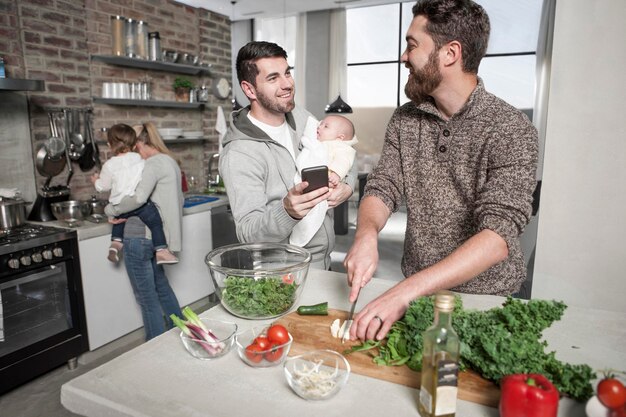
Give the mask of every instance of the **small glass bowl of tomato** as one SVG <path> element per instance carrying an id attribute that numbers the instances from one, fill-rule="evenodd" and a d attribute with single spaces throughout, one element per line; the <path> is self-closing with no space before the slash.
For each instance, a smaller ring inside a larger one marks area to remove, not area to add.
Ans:
<path id="1" fill-rule="evenodd" d="M 251 367 L 258 368 L 272 367 L 282 364 L 288 354 L 294 339 L 284 326 L 279 325 L 261 326 L 257 326 L 236 334 L 235 343 L 238 354 L 242 361 Z"/>

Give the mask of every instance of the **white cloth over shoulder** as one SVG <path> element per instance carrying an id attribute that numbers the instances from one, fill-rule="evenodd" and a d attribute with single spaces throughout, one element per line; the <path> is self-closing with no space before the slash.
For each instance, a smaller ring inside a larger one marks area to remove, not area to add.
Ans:
<path id="1" fill-rule="evenodd" d="M 303 147 L 296 160 L 297 171 L 294 180 L 294 184 L 302 183 L 301 174 L 303 168 L 323 165 L 328 165 L 328 155 L 327 148 L 318 141 L 316 132 L 319 122 L 314 118 L 309 116 L 305 128 L 303 137 L 301 139 Z M 290 237 L 290 243 L 302 247 L 306 245 L 317 232 L 323 223 L 328 207 L 328 201 L 323 201 L 318 204 L 302 219 L 298 223 L 292 230 Z"/>
<path id="2" fill-rule="evenodd" d="M 222 142 L 225 135 L 228 129 L 224 112 L 221 106 L 218 106 L 217 111 L 216 121 L 215 128 L 218 133 L 218 153 L 222 153 L 223 146 Z"/>

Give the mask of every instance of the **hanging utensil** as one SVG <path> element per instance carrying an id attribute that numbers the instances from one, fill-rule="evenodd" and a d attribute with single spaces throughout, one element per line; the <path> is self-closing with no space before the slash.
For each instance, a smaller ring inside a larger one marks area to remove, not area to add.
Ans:
<path id="1" fill-rule="evenodd" d="M 82 155 L 85 147 L 82 135 L 76 132 L 76 122 L 78 119 L 78 114 L 76 109 L 72 109 L 65 114 L 67 118 L 66 122 L 69 139 L 69 156 L 72 161 L 78 161 Z"/>
<path id="2" fill-rule="evenodd" d="M 85 147 L 80 158 L 78 162 L 80 169 L 84 172 L 93 169 L 96 164 L 94 157 L 95 149 L 93 145 L 93 140 L 90 133 L 90 125 L 88 121 L 88 115 L 85 111 L 84 118 L 84 129 Z"/>
<path id="3" fill-rule="evenodd" d="M 68 168 L 68 175 L 66 183 L 66 186 L 69 187 L 70 182 L 73 175 L 73 170 L 71 162 L 73 160 L 70 156 L 70 147 L 66 145 L 66 156 L 68 160 L 67 166 Z M 69 114 L 69 109 L 65 108 L 64 107 L 63 112 L 65 124 L 65 137 L 67 145 L 71 144 L 70 143 L 70 137 L 69 132 L 70 130 L 68 118 Z"/>
<path id="4" fill-rule="evenodd" d="M 36 156 L 36 166 L 37 170 L 42 176 L 50 178 L 59 174 L 62 172 L 66 164 L 66 160 L 63 156 L 59 158 L 52 158 L 49 154 L 47 149 L 45 145 L 42 145 L 38 150 Z"/>
<path id="5" fill-rule="evenodd" d="M 59 136 L 55 126 L 53 118 L 53 114 L 49 111 L 48 115 L 51 137 L 46 141 L 45 146 L 47 150 L 49 157 L 53 159 L 58 159 L 63 157 L 65 153 L 65 143 Z"/>
<path id="6" fill-rule="evenodd" d="M 102 164 L 100 159 L 99 148 L 93 135 L 93 126 L 91 120 L 92 119 L 87 119 L 89 124 L 89 130 L 88 130 L 94 151 L 93 159 L 94 159 L 96 165 L 97 171 L 101 171 Z"/>
<path id="7" fill-rule="evenodd" d="M 82 151 L 85 146 L 85 138 L 80 132 L 80 116 L 82 112 L 79 112 L 78 109 L 71 109 L 71 119 L 72 125 L 71 123 L 72 128 L 70 138 L 71 141 L 75 146 L 78 152 Z"/>

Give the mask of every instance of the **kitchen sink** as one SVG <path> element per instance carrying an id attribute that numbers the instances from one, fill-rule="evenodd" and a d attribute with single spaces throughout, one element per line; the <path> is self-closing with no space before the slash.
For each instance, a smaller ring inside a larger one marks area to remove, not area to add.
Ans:
<path id="1" fill-rule="evenodd" d="M 184 203 L 183 207 L 186 208 L 192 207 L 203 204 L 219 200 L 219 197 L 210 196 L 206 195 L 189 195 L 184 197 Z"/>

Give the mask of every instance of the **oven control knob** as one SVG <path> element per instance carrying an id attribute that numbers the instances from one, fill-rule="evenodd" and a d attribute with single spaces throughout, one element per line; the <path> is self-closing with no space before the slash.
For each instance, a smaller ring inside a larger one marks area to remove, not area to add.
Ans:
<path id="1" fill-rule="evenodd" d="M 51 250 L 47 249 L 42 252 L 42 254 L 43 258 L 47 260 L 51 260 L 53 258 L 53 254 Z"/>
<path id="2" fill-rule="evenodd" d="M 24 256 L 20 257 L 20 263 L 24 266 L 29 266 L 31 263 L 31 258 L 28 256 Z"/>
<path id="3" fill-rule="evenodd" d="M 36 252 L 32 254 L 31 257 L 33 261 L 33 262 L 37 263 L 41 263 L 43 259 L 42 254 L 37 252 Z"/>
<path id="4" fill-rule="evenodd" d="M 63 252 L 62 248 L 58 247 L 57 247 L 53 249 L 53 253 L 55 257 L 61 257 L 63 256 Z"/>
<path id="5" fill-rule="evenodd" d="M 18 269 L 20 265 L 20 264 L 19 260 L 15 258 L 10 258 L 12 259 L 9 259 L 7 263 L 8 263 L 9 268 L 14 269 Z"/>

